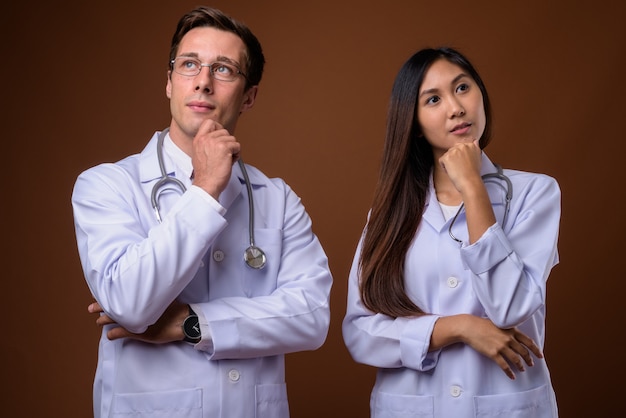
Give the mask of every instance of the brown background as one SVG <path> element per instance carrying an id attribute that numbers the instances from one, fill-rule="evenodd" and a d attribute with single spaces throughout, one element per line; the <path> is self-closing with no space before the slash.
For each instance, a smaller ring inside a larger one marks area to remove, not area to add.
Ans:
<path id="1" fill-rule="evenodd" d="M 623 248 L 626 231 L 621 203 L 624 193 L 624 145 L 626 125 L 625 32 L 621 2 L 521 1 L 337 1 L 212 1 L 212 5 L 249 24 L 263 44 L 268 64 L 255 108 L 243 116 L 237 131 L 246 161 L 288 181 L 301 196 L 314 221 L 314 227 L 328 253 L 334 277 L 331 327 L 326 344 L 318 351 L 288 355 L 288 389 L 293 417 L 366 417 L 374 369 L 352 362 L 342 342 L 340 327 L 345 307 L 346 279 L 376 179 L 391 83 L 399 67 L 417 48 L 449 44 L 466 53 L 479 69 L 488 87 L 495 110 L 495 137 L 487 152 L 493 160 L 507 167 L 547 173 L 559 179 L 564 198 L 560 240 L 561 261 L 549 280 L 546 356 L 551 368 L 562 417 L 612 417 L 623 405 L 624 350 L 622 345 L 624 292 Z M 2 360 L 2 417 L 90 417 L 91 393 L 99 331 L 85 307 L 91 300 L 78 261 L 70 203 L 72 185 L 79 172 L 102 161 L 114 161 L 141 150 L 154 131 L 169 124 L 169 111 L 164 89 L 170 38 L 179 16 L 196 5 L 197 1 L 155 1 L 151 0 L 58 2 L 38 0 L 5 4 L 0 21 L 4 50 L 2 65 L 3 128 L 2 229 L 4 233 L 1 317 L 4 325 L 0 356 Z"/>

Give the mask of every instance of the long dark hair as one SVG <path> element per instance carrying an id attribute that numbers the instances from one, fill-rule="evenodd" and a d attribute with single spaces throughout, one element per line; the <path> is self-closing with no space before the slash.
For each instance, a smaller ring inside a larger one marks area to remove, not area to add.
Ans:
<path id="1" fill-rule="evenodd" d="M 245 45 L 247 50 L 247 61 L 245 71 L 247 81 L 245 88 L 247 89 L 252 86 L 260 84 L 264 68 L 265 60 L 261 45 L 257 38 L 246 25 L 228 16 L 217 9 L 204 6 L 200 6 L 182 16 L 173 35 L 171 43 L 169 61 L 173 60 L 176 56 L 180 42 L 186 33 L 197 27 L 212 27 L 221 30 L 234 33 L 241 38 Z"/>
<path id="2" fill-rule="evenodd" d="M 424 313 L 406 294 L 404 283 L 404 264 L 406 255 L 418 226 L 421 221 L 428 193 L 430 177 L 434 162 L 432 147 L 421 134 L 421 128 L 417 120 L 417 97 L 426 72 L 435 60 L 445 59 L 459 66 L 471 76 L 482 92 L 486 121 L 485 129 L 479 141 L 481 149 L 489 143 L 491 132 L 491 109 L 486 89 L 480 76 L 468 60 L 459 52 L 451 48 L 442 47 L 434 49 L 429 48 L 418 51 L 404 63 L 394 81 L 388 111 L 386 136 L 378 181 L 363 241 L 359 264 L 361 300 L 369 310 L 395 317 L 412 316 Z"/>

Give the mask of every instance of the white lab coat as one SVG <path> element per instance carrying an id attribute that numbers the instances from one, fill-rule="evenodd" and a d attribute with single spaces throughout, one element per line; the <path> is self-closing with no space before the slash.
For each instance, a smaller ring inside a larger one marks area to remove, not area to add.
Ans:
<path id="1" fill-rule="evenodd" d="M 428 352 L 433 327 L 438 317 L 465 313 L 489 318 L 500 328 L 518 327 L 543 349 L 545 325 L 546 282 L 552 267 L 558 263 L 557 242 L 560 218 L 560 190 L 556 181 L 549 176 L 504 169 L 513 184 L 513 197 L 506 225 L 501 226 L 504 210 L 504 190 L 494 183 L 486 183 L 497 221 L 475 244 L 469 245 L 465 214 L 461 213 L 453 227 L 453 234 L 465 243 L 459 244 L 450 237 L 448 230 L 451 220 L 445 220 L 431 182 L 429 195 L 422 221 L 406 256 L 404 281 L 408 296 L 429 315 L 394 319 L 365 309 L 359 297 L 357 266 L 361 243 L 358 247 L 350 274 L 346 315 L 343 324 L 344 341 L 355 361 L 377 367 L 377 376 L 370 400 L 371 417 L 407 417 L 472 418 L 476 417 L 537 418 L 554 418 L 558 416 L 555 396 L 545 359 L 535 359 L 535 367 L 526 367 L 525 373 L 515 370 L 516 380 L 510 380 L 496 363 L 464 344 L 455 344 L 433 352 Z M 483 153 L 482 175 L 497 170 Z"/>
<path id="2" fill-rule="evenodd" d="M 195 345 L 184 342 L 155 345 L 128 339 L 108 341 L 105 326 L 99 343 L 98 362 L 94 385 L 94 417 L 289 417 L 284 362 L 284 353 L 318 349 L 325 340 L 330 320 L 329 297 L 332 281 L 326 255 L 311 228 L 311 221 L 297 195 L 280 179 L 270 179 L 253 167 L 247 166 L 254 195 L 256 244 L 267 253 L 267 265 L 261 270 L 254 270 L 243 262 L 244 249 L 249 245 L 248 198 L 242 174 L 236 163 L 229 183 L 219 198 L 222 209 L 203 191 L 195 186 L 163 196 L 160 200 L 163 223 L 158 223 L 150 201 L 152 186 L 161 175 L 156 156 L 157 132 L 142 152 L 112 164 L 102 164 L 85 171 L 77 178 L 72 198 L 79 255 L 89 289 L 107 314 L 130 331 L 140 333 L 156 321 L 174 298 L 191 305 L 202 317 L 203 340 Z M 165 152 L 165 166 L 174 176 L 177 168 Z"/>

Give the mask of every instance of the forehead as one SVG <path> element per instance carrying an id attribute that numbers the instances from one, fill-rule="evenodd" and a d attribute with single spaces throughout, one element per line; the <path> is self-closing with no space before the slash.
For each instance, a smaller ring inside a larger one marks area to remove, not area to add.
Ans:
<path id="1" fill-rule="evenodd" d="M 468 73 L 463 68 L 456 64 L 451 62 L 444 58 L 440 58 L 433 62 L 426 71 L 422 83 L 421 90 L 425 90 L 435 88 L 441 88 L 461 79 L 465 81 L 472 79 Z"/>
<path id="2" fill-rule="evenodd" d="M 238 63 L 242 63 L 246 55 L 246 47 L 242 40 L 236 34 L 211 27 L 197 27 L 186 33 L 179 44 L 177 55 L 197 55 L 200 59 L 208 61 L 214 60 L 220 57 L 225 57 Z"/>

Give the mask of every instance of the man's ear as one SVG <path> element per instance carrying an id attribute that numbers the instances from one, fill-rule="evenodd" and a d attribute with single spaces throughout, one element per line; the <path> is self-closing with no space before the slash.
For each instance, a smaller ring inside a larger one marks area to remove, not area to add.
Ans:
<path id="1" fill-rule="evenodd" d="M 256 85 L 251 87 L 245 92 L 244 93 L 244 99 L 241 106 L 240 113 L 250 109 L 251 108 L 252 108 L 255 102 L 256 97 L 258 90 L 258 85 Z"/>
<path id="2" fill-rule="evenodd" d="M 168 71 L 167 76 L 166 91 L 166 95 L 168 99 L 171 99 L 171 71 Z"/>

